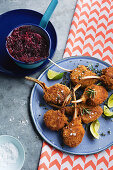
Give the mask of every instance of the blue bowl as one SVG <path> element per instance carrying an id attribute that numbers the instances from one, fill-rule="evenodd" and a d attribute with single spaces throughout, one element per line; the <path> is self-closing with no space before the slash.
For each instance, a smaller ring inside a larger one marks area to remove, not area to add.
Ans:
<path id="1" fill-rule="evenodd" d="M 49 60 L 47 60 L 41 65 L 40 66 L 33 69 L 25 69 L 23 68 L 18 66 L 11 58 L 8 53 L 6 49 L 6 38 L 13 29 L 21 25 L 39 25 L 40 21 L 43 16 L 42 14 L 36 11 L 31 10 L 27 9 L 15 9 L 17 10 L 12 10 L 2 14 L 1 16 L 0 14 L 0 22 L 2 23 L 0 27 L 0 65 L 0 72 L 1 72 L 10 76 L 19 77 L 24 77 L 35 73 L 40 71 L 43 68 L 49 63 Z M 51 48 L 49 58 L 52 59 L 56 50 L 57 44 L 57 36 L 56 31 L 52 23 L 49 21 L 46 29 L 51 39 Z"/>
<path id="2" fill-rule="evenodd" d="M 8 164 L 8 166 L 6 166 L 7 164 L 9 162 L 5 162 L 7 161 L 5 158 L 4 162 L 1 162 L 0 166 L 0 170 L 7 170 L 5 169 L 10 170 L 21 170 L 23 166 L 25 159 L 25 153 L 24 148 L 20 141 L 14 137 L 13 136 L 5 135 L 1 135 L 0 138 L 0 146 L 4 146 L 10 144 L 10 146 L 12 146 L 17 154 L 17 156 L 16 154 L 17 158 L 15 162 L 11 163 Z M 11 151 L 12 153 L 13 158 L 14 157 L 14 153 L 12 151 L 12 148 L 8 151 L 10 151 L 9 155 L 10 153 L 11 155 Z M 10 159 L 10 156 L 9 157 Z"/>
<path id="3" fill-rule="evenodd" d="M 6 43 L 6 49 L 8 53 L 10 58 L 19 66 L 26 69 L 31 69 L 36 68 L 40 66 L 47 60 L 48 60 L 50 54 L 51 48 L 51 39 L 47 31 L 41 27 L 37 25 L 31 24 L 33 25 L 21 25 L 15 28 L 11 31 L 7 37 L 9 37 L 16 28 L 22 27 L 24 26 L 29 27 L 44 38 L 46 41 L 49 47 L 49 49 L 48 53 L 49 53 L 48 57 L 34 62 L 32 63 L 23 62 L 14 58 L 10 53 L 7 47 L 7 40 Z"/>

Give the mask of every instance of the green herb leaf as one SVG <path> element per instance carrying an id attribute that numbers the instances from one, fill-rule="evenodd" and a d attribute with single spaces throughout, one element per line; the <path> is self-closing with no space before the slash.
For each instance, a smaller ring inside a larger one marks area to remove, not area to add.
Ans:
<path id="1" fill-rule="evenodd" d="M 94 98 L 95 96 L 95 90 L 88 88 L 88 90 L 86 92 L 88 97 L 90 98 Z"/>
<path id="2" fill-rule="evenodd" d="M 82 108 L 84 107 L 80 108 L 81 115 L 88 114 L 90 115 L 91 114 L 91 110 L 88 108 Z"/>

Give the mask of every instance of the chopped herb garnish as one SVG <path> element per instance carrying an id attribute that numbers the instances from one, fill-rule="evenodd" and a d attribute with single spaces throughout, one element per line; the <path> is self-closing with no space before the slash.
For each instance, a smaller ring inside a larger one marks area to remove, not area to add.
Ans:
<path id="1" fill-rule="evenodd" d="M 108 106 L 107 105 L 107 99 L 104 103 L 104 105 Z"/>
<path id="2" fill-rule="evenodd" d="M 70 81 L 69 87 L 70 91 L 72 89 L 72 85 Z"/>
<path id="3" fill-rule="evenodd" d="M 91 110 L 88 108 L 80 108 L 81 115 L 88 114 L 90 115 L 91 114 Z"/>
<path id="4" fill-rule="evenodd" d="M 41 103 L 39 105 L 40 107 L 44 107 L 46 105 Z"/>
<path id="5" fill-rule="evenodd" d="M 49 110 L 49 108 L 45 107 L 44 108 L 45 110 Z"/>
<path id="6" fill-rule="evenodd" d="M 81 78 L 81 76 L 78 76 L 79 81 Z"/>
<path id="7" fill-rule="evenodd" d="M 88 88 L 88 90 L 86 92 L 88 97 L 90 98 L 94 98 L 95 94 L 95 90 Z"/>
<path id="8" fill-rule="evenodd" d="M 68 72 L 64 72 L 64 74 L 61 82 L 59 83 L 67 86 L 69 86 L 69 83 Z"/>
<path id="9" fill-rule="evenodd" d="M 99 66 L 99 63 L 98 63 L 94 66 L 97 67 Z"/>
<path id="10" fill-rule="evenodd" d="M 99 135 L 104 136 L 107 134 L 102 133 Z"/>
<path id="11" fill-rule="evenodd" d="M 105 118 L 106 117 L 103 113 L 102 116 L 103 117 Z"/>
<path id="12" fill-rule="evenodd" d="M 111 131 L 109 129 L 108 134 L 111 134 Z"/>
<path id="13" fill-rule="evenodd" d="M 85 130 L 87 130 L 89 128 L 89 124 L 86 124 L 85 126 Z"/>
<path id="14" fill-rule="evenodd" d="M 96 84 L 99 86 L 101 86 L 101 82 L 100 82 Z"/>
<path id="15" fill-rule="evenodd" d="M 89 64 L 87 67 L 89 70 L 94 71 L 94 68 L 92 64 Z"/>
<path id="16" fill-rule="evenodd" d="M 58 102 L 60 100 L 60 96 L 58 94 L 57 99 Z"/>
<path id="17" fill-rule="evenodd" d="M 95 70 L 95 73 L 99 75 L 103 74 L 102 73 L 102 70 Z"/>

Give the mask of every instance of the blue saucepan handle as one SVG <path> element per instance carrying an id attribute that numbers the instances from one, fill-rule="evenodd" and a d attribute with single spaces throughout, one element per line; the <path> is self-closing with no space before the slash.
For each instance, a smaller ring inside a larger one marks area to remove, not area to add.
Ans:
<path id="1" fill-rule="evenodd" d="M 40 26 L 45 29 L 46 28 L 50 18 L 55 8 L 58 3 L 58 0 L 52 0 L 44 14 L 40 22 L 39 26 Z"/>

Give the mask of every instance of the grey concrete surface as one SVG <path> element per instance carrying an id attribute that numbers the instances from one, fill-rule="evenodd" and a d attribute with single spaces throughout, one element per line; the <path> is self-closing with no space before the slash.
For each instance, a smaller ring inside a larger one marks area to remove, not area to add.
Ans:
<path id="1" fill-rule="evenodd" d="M 23 145 L 25 150 L 25 161 L 22 170 L 36 170 L 38 166 L 40 155 L 43 140 L 36 130 L 31 118 L 29 108 L 29 104 L 30 94 L 33 86 L 32 82 L 25 81 L 25 79 L 23 78 L 13 78 L 8 76 L 1 73 L 0 74 L 0 135 L 7 135 L 5 134 L 11 135 L 19 139 Z M 56 30 L 58 37 L 58 43 L 57 47 L 56 52 L 53 58 L 54 61 L 62 58 L 66 43 L 68 34 L 69 33 L 70 25 L 72 20 L 73 14 L 75 8 L 76 0 L 59 0 L 58 6 L 56 8 L 50 20 L 54 26 Z M 0 0 L 0 14 L 4 14 L 2 13 L 15 9 L 31 9 L 39 12 L 43 14 L 51 1 L 49 0 Z M 32 75 L 33 77 L 37 77 L 43 72 L 45 68 L 38 72 Z"/>

